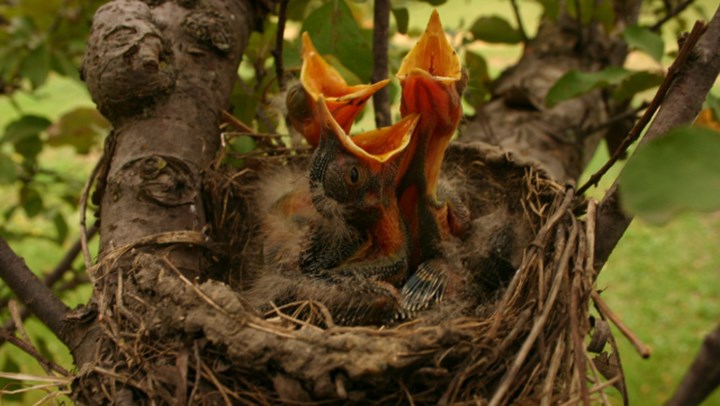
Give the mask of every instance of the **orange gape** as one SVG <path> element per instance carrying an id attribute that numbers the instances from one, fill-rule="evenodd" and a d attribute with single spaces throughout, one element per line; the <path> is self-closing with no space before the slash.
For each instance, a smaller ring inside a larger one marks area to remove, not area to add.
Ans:
<path id="1" fill-rule="evenodd" d="M 438 14 L 434 11 L 425 31 L 417 43 L 404 59 L 397 76 L 402 86 L 401 115 L 420 114 L 420 119 L 400 170 L 405 173 L 399 184 L 397 192 L 400 210 L 410 236 L 410 270 L 417 269 L 403 289 L 403 304 L 409 312 L 426 307 L 433 302 L 441 299 L 446 289 L 452 289 L 454 275 L 444 256 L 441 243 L 452 235 L 458 236 L 464 232 L 465 224 L 459 220 L 465 214 L 463 207 L 454 206 L 448 196 L 438 196 L 438 182 L 445 151 L 462 117 L 461 95 L 466 79 L 458 56 L 446 38 Z"/>
<path id="2" fill-rule="evenodd" d="M 322 95 L 318 98 L 316 118 L 320 129 L 319 144 L 314 154 L 310 170 L 310 191 L 291 192 L 278 200 L 270 211 L 270 215 L 279 215 L 283 221 L 269 221 L 265 224 L 289 225 L 295 216 L 311 219 L 299 259 L 300 275 L 287 275 L 293 278 L 291 291 L 284 297 L 269 297 L 265 299 L 280 303 L 286 300 L 308 299 L 323 301 L 333 313 L 337 322 L 344 324 L 368 324 L 389 322 L 399 311 L 399 289 L 407 277 L 407 240 L 395 193 L 399 179 L 405 174 L 398 171 L 419 119 L 418 115 L 412 113 L 391 126 L 359 134 L 352 138 L 338 125 Z M 274 254 L 287 252 L 285 241 L 265 239 L 264 251 Z M 278 255 L 268 256 L 270 270 L 283 262 Z M 282 231 L 265 234 L 270 237 L 288 235 Z M 306 215 L 308 210 L 316 211 L 314 216 Z"/>
<path id="3" fill-rule="evenodd" d="M 460 60 L 445 36 L 438 14 L 434 11 L 424 33 L 415 46 L 404 59 L 397 75 L 401 82 L 402 88 L 401 115 L 417 113 L 421 116 L 403 166 L 407 174 L 401 181 L 398 191 L 399 201 L 409 230 L 426 230 L 425 225 L 443 235 L 431 236 L 432 241 L 423 242 L 421 236 L 412 235 L 413 255 L 413 265 L 418 265 L 423 259 L 416 256 L 428 257 L 428 250 L 435 251 L 437 247 L 429 246 L 450 234 L 451 229 L 448 219 L 446 204 L 438 199 L 437 186 L 445 151 L 462 115 L 461 92 L 465 80 Z M 431 223 L 418 226 L 417 222 Z"/>
<path id="4" fill-rule="evenodd" d="M 390 81 L 384 80 L 374 84 L 349 86 L 342 77 L 316 50 L 308 34 L 303 32 L 302 39 L 302 57 L 303 61 L 301 70 L 300 83 L 289 90 L 287 95 L 288 115 L 289 120 L 293 127 L 303 135 L 310 145 L 316 147 L 319 143 L 321 128 L 316 118 L 318 97 L 324 96 L 328 109 L 341 128 L 348 134 L 355 119 L 371 96 Z"/>

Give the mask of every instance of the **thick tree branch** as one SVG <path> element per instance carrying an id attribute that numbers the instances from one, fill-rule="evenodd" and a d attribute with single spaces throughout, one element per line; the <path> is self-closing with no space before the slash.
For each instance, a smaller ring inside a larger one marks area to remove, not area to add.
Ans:
<path id="1" fill-rule="evenodd" d="M 82 71 L 89 90 L 100 111 L 108 117 L 114 126 L 114 144 L 101 200 L 100 259 L 111 249 L 153 235 L 174 231 L 201 230 L 207 225 L 201 190 L 201 171 L 210 164 L 220 145 L 218 126 L 222 110 L 227 108 L 238 65 L 256 19 L 270 2 L 230 1 L 210 0 L 202 3 L 150 2 L 116 0 L 101 7 L 95 16 Z M 201 251 L 189 248 L 172 253 L 181 268 L 190 275 L 199 276 L 203 269 Z"/>
<path id="2" fill-rule="evenodd" d="M 720 9 L 718 9 L 709 24 L 707 28 L 687 62 L 682 68 L 642 141 L 650 140 L 664 134 L 672 128 L 692 122 L 700 111 L 705 99 L 720 71 L 720 36 Z M 617 181 L 603 199 L 599 206 L 597 224 L 597 237 L 595 255 L 595 268 L 599 270 L 605 263 L 632 220 L 632 216 L 625 214 L 621 208 Z"/>
<path id="3" fill-rule="evenodd" d="M 23 260 L 14 253 L 4 239 L 0 238 L 0 276 L 20 300 L 64 343 L 69 347 L 75 344 L 70 341 L 62 319 L 70 309 L 52 293 L 50 289 L 46 286 L 32 273 Z"/>
<path id="4" fill-rule="evenodd" d="M 80 252 L 82 244 L 79 238 L 70 248 L 65 255 L 54 269 L 43 277 L 43 284 L 49 288 L 52 288 L 64 275 L 71 267 L 73 262 Z M 15 323 L 11 320 L 7 322 L 2 328 L 11 333 L 15 330 Z M 91 238 L 96 234 L 98 229 L 97 224 L 95 224 L 87 231 L 88 235 L 88 238 Z M 6 307 L 10 299 L 8 298 L 4 298 L 0 300 L 0 310 Z M 30 312 L 24 309 L 20 313 L 21 319 L 24 320 L 30 315 Z M 0 337 L 0 346 L 2 346 L 5 342 L 4 338 Z"/>
<path id="5" fill-rule="evenodd" d="M 671 406 L 676 406 L 695 405 L 699 404 L 717 388 L 720 384 L 720 324 L 715 329 L 715 330 L 706 336 L 701 348 L 689 370 L 686 373 L 676 392 L 666 405 Z"/>
<path id="6" fill-rule="evenodd" d="M 371 81 L 376 82 L 387 78 L 388 72 L 388 42 L 390 10 L 390 0 L 376 0 L 374 7 L 373 51 L 373 69 Z M 387 126 L 391 124 L 389 92 L 387 86 L 377 92 L 373 96 L 373 105 L 375 112 L 375 119 L 377 128 Z"/>

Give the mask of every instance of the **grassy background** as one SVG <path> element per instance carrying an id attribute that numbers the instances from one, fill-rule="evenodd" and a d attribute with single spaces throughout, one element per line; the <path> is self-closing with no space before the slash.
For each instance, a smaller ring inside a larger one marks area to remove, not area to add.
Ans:
<path id="1" fill-rule="evenodd" d="M 634 221 L 599 277 L 598 285 L 608 303 L 653 351 L 650 359 L 642 360 L 624 338 L 617 333 L 631 397 L 633 404 L 651 405 L 662 404 L 672 393 L 701 344 L 704 335 L 720 321 L 720 256 L 715 251 L 720 244 L 720 213 L 686 214 L 661 227 Z M 0 129 L 17 115 L 17 107 L 26 112 L 35 112 L 56 117 L 78 106 L 93 105 L 81 84 L 64 79 L 54 78 L 33 97 L 18 95 L 14 106 L 4 97 L 0 97 Z M 507 1 L 483 1 L 483 8 L 477 7 L 480 1 L 452 0 L 439 8 L 444 24 L 452 29 L 469 27 L 477 14 L 496 14 L 511 19 L 511 9 Z M 11 243 L 12 247 L 25 258 L 30 268 L 38 272 L 47 272 L 52 268 L 73 241 L 60 248 L 51 242 L 33 238 Z M 45 165 L 73 174 L 83 182 L 98 155 L 81 159 L 69 149 L 56 149 L 41 156 Z M 27 325 L 39 347 L 45 352 L 52 353 L 63 366 L 71 368 L 71 359 L 66 349 L 38 322 L 31 320 Z M 520 53 L 520 47 L 487 46 L 476 49 L 487 58 L 494 73 L 513 63 Z M 0 370 L 12 363 L 24 372 L 42 375 L 42 371 L 30 357 L 7 344 L 0 348 Z M 29 230 L 38 236 L 52 231 L 52 226 L 43 220 L 28 220 L 21 215 L 15 217 L 10 229 Z M 410 11 L 411 27 L 422 29 L 432 9 L 424 4 L 413 3 Z M 541 11 L 536 2 L 520 2 L 529 33 L 536 30 L 532 25 Z M 70 305 L 82 303 L 90 296 L 89 287 L 62 298 Z M 616 167 L 592 193 L 600 198 L 620 169 Z M 12 190 L 0 188 L 0 213 L 15 197 Z M 602 147 L 591 163 L 590 172 L 608 158 Z M 720 404 L 720 393 L 716 393 L 706 404 Z M 713 0 L 699 2 L 711 11 L 714 7 Z M 71 223 L 71 235 L 77 236 L 77 227 Z M 31 399 L 24 397 L 23 404 Z"/>

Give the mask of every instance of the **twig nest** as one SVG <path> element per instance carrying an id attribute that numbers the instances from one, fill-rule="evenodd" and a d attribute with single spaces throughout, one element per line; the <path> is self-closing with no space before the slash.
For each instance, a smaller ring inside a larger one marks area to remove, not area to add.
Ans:
<path id="1" fill-rule="evenodd" d="M 250 161 L 242 174 L 219 171 L 208 173 L 208 203 L 212 216 L 214 238 L 223 244 L 206 248 L 218 269 L 232 265 L 234 273 L 221 280 L 187 280 L 166 256 L 138 255 L 131 273 L 120 275 L 112 273 L 112 261 L 100 264 L 104 277 L 115 278 L 123 287 L 113 301 L 104 301 L 98 310 L 103 320 L 104 338 L 118 355 L 100 358 L 122 360 L 112 365 L 99 365 L 78 379 L 100 378 L 101 386 L 96 395 L 117 393 L 120 387 L 130 389 L 136 402 L 148 403 L 185 401 L 194 404 L 235 403 L 239 404 L 310 403 L 387 403 L 442 404 L 474 402 L 500 404 L 527 402 L 553 404 L 605 397 L 604 388 L 622 383 L 616 352 L 606 350 L 607 328 L 597 328 L 603 336 L 592 348 L 600 354 L 595 360 L 585 348 L 585 337 L 604 322 L 588 315 L 595 274 L 592 264 L 594 217 L 593 205 L 584 220 L 577 217 L 581 203 L 571 188 L 558 185 L 533 168 L 494 148 L 479 144 L 456 144 L 448 150 L 444 171 L 471 211 L 472 225 L 466 240 L 452 243 L 460 261 L 472 275 L 470 296 L 443 303 L 409 321 L 393 325 L 345 327 L 337 326 L 323 303 L 308 300 L 261 314 L 244 300 L 245 279 L 256 271 L 248 248 L 258 231 L 258 211 L 248 193 L 262 186 L 263 172 L 274 166 L 262 159 Z M 302 165 L 302 159 L 291 158 L 282 165 Z"/>

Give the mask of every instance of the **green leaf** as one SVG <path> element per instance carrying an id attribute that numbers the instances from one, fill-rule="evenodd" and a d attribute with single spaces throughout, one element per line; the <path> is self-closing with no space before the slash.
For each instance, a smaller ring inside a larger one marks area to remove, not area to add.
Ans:
<path id="1" fill-rule="evenodd" d="M 20 191 L 20 204 L 25 212 L 28 218 L 32 218 L 36 216 L 41 213 L 44 207 L 43 200 L 41 196 L 38 191 L 34 188 L 30 186 L 24 185 Z"/>
<path id="2" fill-rule="evenodd" d="M 275 44 L 277 31 L 277 24 L 266 22 L 264 25 L 262 33 L 256 31 L 252 32 L 245 51 L 244 55 L 252 60 L 261 62 L 272 56 L 272 52 L 275 48 Z"/>
<path id="3" fill-rule="evenodd" d="M 55 51 L 51 51 L 50 60 L 50 65 L 52 70 L 64 76 L 67 76 L 75 79 L 79 79 L 79 74 L 78 67 L 74 64 L 66 53 L 57 51 L 53 50 Z"/>
<path id="4" fill-rule="evenodd" d="M 250 152 L 256 148 L 256 144 L 253 138 L 246 135 L 235 137 L 228 142 L 233 151 L 240 154 L 244 154 Z"/>
<path id="5" fill-rule="evenodd" d="M 392 13 L 396 21 L 397 29 L 398 33 L 407 34 L 409 23 L 409 13 L 407 8 L 403 7 L 399 8 L 392 8 Z"/>
<path id="6" fill-rule="evenodd" d="M 640 146 L 626 165 L 620 177 L 623 207 L 629 212 L 640 216 L 646 220 L 657 223 L 664 223 L 678 213 L 687 210 L 709 211 L 720 209 L 720 132 L 700 127 L 681 127 L 672 130 L 662 137 Z"/>
<path id="7" fill-rule="evenodd" d="M 340 75 L 344 78 L 349 85 L 355 85 L 363 83 L 363 82 L 352 70 L 347 67 L 334 55 L 330 54 L 324 56 L 327 62 L 337 70 Z"/>
<path id="8" fill-rule="evenodd" d="M 470 30 L 476 40 L 481 40 L 490 43 L 503 43 L 514 44 L 522 41 L 522 37 L 519 31 L 512 27 L 508 21 L 498 16 L 480 16 L 473 24 Z"/>
<path id="9" fill-rule="evenodd" d="M 17 178 L 17 173 L 16 169 L 15 164 L 10 157 L 0 151 L 0 185 L 5 184 L 10 184 L 14 182 Z"/>
<path id="10" fill-rule="evenodd" d="M 302 63 L 300 47 L 300 41 L 296 39 L 296 40 L 292 42 L 285 40 L 283 46 L 283 63 L 286 69 L 289 68 L 296 68 L 299 73 L 299 71 Z"/>
<path id="11" fill-rule="evenodd" d="M 537 0 L 543 7 L 545 17 L 546 16 L 552 20 L 555 21 L 558 19 L 560 11 L 560 0 Z"/>
<path id="12" fill-rule="evenodd" d="M 664 78 L 662 74 L 645 71 L 640 71 L 634 73 L 622 81 L 613 93 L 613 99 L 618 102 L 621 102 L 629 99 L 633 97 L 639 92 L 659 86 L 662 82 Z"/>
<path id="13" fill-rule="evenodd" d="M 55 123 L 48 130 L 48 145 L 55 146 L 72 146 L 80 154 L 85 154 L 89 153 L 92 147 L 98 144 L 102 136 L 106 134 L 110 128 L 110 124 L 96 109 L 87 107 L 80 107 L 65 114 Z"/>
<path id="14" fill-rule="evenodd" d="M 344 66 L 349 69 L 364 82 L 371 78 L 372 66 L 372 54 L 370 37 L 366 31 L 362 30 L 353 16 L 351 10 L 344 0 L 335 0 L 327 3 L 312 12 L 305 20 L 302 25 L 301 31 L 307 31 L 310 35 L 315 46 L 322 55 L 331 54 L 338 58 Z"/>
<path id="15" fill-rule="evenodd" d="M 67 222 L 64 217 L 60 212 L 56 212 L 52 218 L 53 223 L 55 227 L 57 234 L 57 240 L 60 245 L 67 239 L 68 233 L 68 226 Z"/>
<path id="16" fill-rule="evenodd" d="M 288 2 L 287 7 L 287 19 L 295 21 L 303 21 L 306 17 L 310 9 L 310 5 L 317 2 L 316 0 L 293 0 Z"/>
<path id="17" fill-rule="evenodd" d="M 464 94 L 465 99 L 476 109 L 489 100 L 491 79 L 490 79 L 486 60 L 480 55 L 468 50 L 465 54 L 465 65 L 468 72 L 468 80 L 467 87 Z"/>
<path id="18" fill-rule="evenodd" d="M 232 114 L 242 122 L 252 127 L 259 101 L 256 95 L 252 91 L 252 85 L 243 81 L 243 79 L 238 79 L 234 85 L 231 97 L 233 107 Z"/>
<path id="19" fill-rule="evenodd" d="M 50 54 L 46 43 L 42 43 L 35 48 L 31 50 L 29 54 L 24 58 L 20 68 L 22 75 L 29 79 L 34 89 L 39 87 L 45 83 L 50 70 Z"/>
<path id="20" fill-rule="evenodd" d="M 661 36 L 644 27 L 634 25 L 626 28 L 623 34 L 625 40 L 629 46 L 639 49 L 651 56 L 656 61 L 660 62 L 664 53 L 664 42 Z"/>
<path id="21" fill-rule="evenodd" d="M 615 66 L 611 66 L 601 71 L 585 73 L 574 70 L 569 71 L 556 82 L 548 92 L 545 102 L 548 107 L 553 107 L 558 103 L 584 94 L 594 89 L 606 87 L 612 85 L 616 85 L 620 83 L 625 79 L 633 74 L 634 72 Z"/>
<path id="22" fill-rule="evenodd" d="M 16 152 L 23 156 L 27 161 L 35 161 L 37 157 L 43 148 L 43 144 L 38 135 L 31 135 L 33 136 L 26 137 L 16 142 L 14 146 Z"/>
<path id="23" fill-rule="evenodd" d="M 46 130 L 51 125 L 51 121 L 44 117 L 32 115 L 26 115 L 10 123 L 6 127 L 4 136 L 0 139 L 0 143 L 14 143 L 24 138 L 39 134 L 41 132 Z"/>

